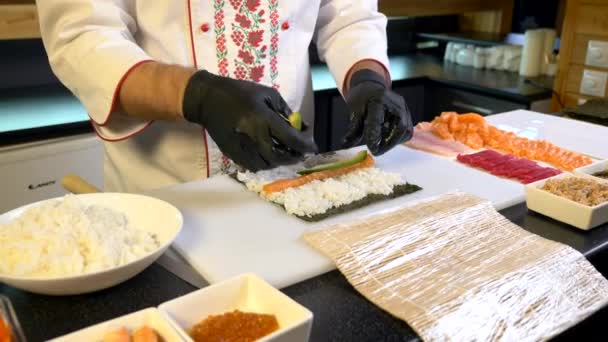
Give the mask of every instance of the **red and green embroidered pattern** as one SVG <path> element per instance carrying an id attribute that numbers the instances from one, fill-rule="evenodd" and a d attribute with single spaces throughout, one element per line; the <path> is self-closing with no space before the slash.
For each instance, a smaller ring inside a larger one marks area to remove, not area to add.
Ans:
<path id="1" fill-rule="evenodd" d="M 278 54 L 279 32 L 279 23 L 278 4 L 278 0 L 269 0 L 269 6 L 271 25 L 271 45 L 269 53 L 270 57 L 270 75 L 271 79 L 272 87 L 279 90 L 278 77 Z"/>
<path id="2" fill-rule="evenodd" d="M 265 31 L 262 27 L 266 20 L 264 17 L 265 13 L 265 9 L 260 9 L 260 0 L 230 0 L 231 5 L 237 13 L 232 24 L 232 31 L 231 38 L 233 42 L 238 48 L 238 54 L 234 59 L 235 69 L 233 74 L 234 78 L 244 80 L 251 80 L 255 82 L 260 82 L 264 76 L 265 72 L 265 66 L 263 62 L 267 57 L 267 46 L 262 44 Z"/>
<path id="3" fill-rule="evenodd" d="M 214 0 L 214 23 L 215 21 L 214 29 L 216 40 L 216 55 L 218 66 L 218 72 L 220 76 L 229 77 L 228 66 L 227 49 L 226 44 L 227 42 L 225 34 L 225 25 L 224 20 L 225 18 L 223 8 L 225 4 L 225 0 Z"/>
<path id="4" fill-rule="evenodd" d="M 256 82 L 262 82 L 266 74 L 266 67 L 270 69 L 270 83 L 272 87 L 279 89 L 278 53 L 279 33 L 280 28 L 279 21 L 278 0 L 267 0 L 268 14 L 263 7 L 260 0 L 214 0 L 215 19 L 216 53 L 219 75 L 242 80 L 250 80 Z M 224 7 L 227 1 L 236 13 L 230 24 L 231 28 L 230 39 L 238 51 L 235 56 L 228 57 L 226 26 L 224 14 Z M 270 18 L 270 49 L 264 42 L 268 25 L 266 20 Z M 231 68 L 229 64 L 230 59 L 233 64 Z"/>
<path id="5" fill-rule="evenodd" d="M 279 89 L 278 53 L 280 32 L 279 18 L 279 0 L 214 0 L 215 20 L 216 54 L 218 65 L 219 75 L 226 77 L 257 82 L 262 82 L 265 78 L 268 67 L 269 69 L 269 81 L 272 88 Z M 230 24 L 231 32 L 227 33 L 224 15 L 224 7 L 227 1 L 235 12 L 234 18 Z M 220 167 L 223 173 L 229 172 L 235 165 L 223 155 Z M 226 38 L 227 34 L 238 51 L 228 56 L 227 42 Z M 262 8 L 262 1 L 267 1 L 267 9 Z M 270 37 L 270 47 L 263 43 Z M 266 35 L 269 28 L 270 36 Z M 267 20 L 271 20 L 268 26 Z"/>

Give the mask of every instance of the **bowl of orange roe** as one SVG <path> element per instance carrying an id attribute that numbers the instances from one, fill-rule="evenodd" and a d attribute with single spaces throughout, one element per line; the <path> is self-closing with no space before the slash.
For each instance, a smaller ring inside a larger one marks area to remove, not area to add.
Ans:
<path id="1" fill-rule="evenodd" d="M 245 274 L 199 290 L 160 305 L 159 310 L 164 313 L 169 320 L 182 335 L 185 340 L 191 342 L 239 341 L 288 342 L 308 342 L 313 318 L 311 312 L 255 275 L 251 274 Z"/>

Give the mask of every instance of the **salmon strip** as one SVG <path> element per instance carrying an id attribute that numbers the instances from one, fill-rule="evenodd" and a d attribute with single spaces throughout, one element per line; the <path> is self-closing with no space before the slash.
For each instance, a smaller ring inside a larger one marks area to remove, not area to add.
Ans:
<path id="1" fill-rule="evenodd" d="M 133 333 L 133 342 L 158 342 L 158 337 L 155 331 L 151 328 L 147 326 L 143 326 L 137 330 Z"/>
<path id="2" fill-rule="evenodd" d="M 440 120 L 446 123 L 447 123 L 451 122 L 454 118 L 458 119 L 458 115 L 459 116 L 457 112 L 443 112 L 440 117 Z"/>
<path id="3" fill-rule="evenodd" d="M 131 342 L 130 334 L 129 333 L 127 329 L 123 327 L 123 328 L 118 329 L 107 333 L 104 337 L 103 341 L 106 342 Z"/>
<path id="4" fill-rule="evenodd" d="M 445 140 L 455 140 L 474 149 L 480 149 L 484 147 L 488 147 L 512 154 L 516 156 L 546 162 L 564 170 L 570 171 L 576 168 L 592 163 L 591 158 L 559 147 L 547 141 L 538 141 L 520 137 L 513 133 L 502 130 L 488 124 L 484 117 L 475 113 L 458 114 L 454 112 L 443 112 L 440 116 L 434 119 L 430 124 L 431 131 L 437 136 Z"/>
<path id="5" fill-rule="evenodd" d="M 266 193 L 271 193 L 283 191 L 289 188 L 298 187 L 316 180 L 320 180 L 337 177 L 363 168 L 369 168 L 374 166 L 374 160 L 368 152 L 366 159 L 359 163 L 342 168 L 322 171 L 316 172 L 295 178 L 285 179 L 280 179 L 271 183 L 264 185 L 263 190 Z"/>
<path id="6" fill-rule="evenodd" d="M 475 149 L 479 149 L 483 147 L 484 145 L 483 139 L 476 133 L 472 134 L 470 134 L 467 138 L 467 145 Z"/>
<path id="7" fill-rule="evenodd" d="M 458 120 L 462 123 L 474 123 L 482 125 L 485 124 L 486 121 L 484 117 L 478 114 L 474 113 L 468 113 L 464 114 L 458 115 Z"/>
<path id="8" fill-rule="evenodd" d="M 436 135 L 445 140 L 454 138 L 452 134 L 450 133 L 448 125 L 444 123 L 438 123 L 440 122 L 433 124 L 433 131 Z"/>
<path id="9" fill-rule="evenodd" d="M 454 112 L 453 114 L 455 115 L 451 115 L 449 119 L 447 118 L 445 118 L 449 121 L 447 123 L 450 131 L 452 131 L 452 132 L 460 130 L 461 125 L 459 122 L 458 114 L 457 116 Z"/>
<path id="10" fill-rule="evenodd" d="M 10 328 L 4 321 L 1 315 L 0 316 L 0 342 L 11 342 L 11 332 Z"/>

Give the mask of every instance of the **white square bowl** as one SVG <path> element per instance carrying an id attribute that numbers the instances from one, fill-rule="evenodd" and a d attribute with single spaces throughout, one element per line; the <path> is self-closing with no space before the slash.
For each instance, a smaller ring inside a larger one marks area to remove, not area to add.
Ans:
<path id="1" fill-rule="evenodd" d="M 592 176 L 596 173 L 603 171 L 608 171 L 608 160 L 602 160 L 604 161 L 599 161 L 586 166 L 575 169 L 574 173 L 581 175 L 589 176 L 594 178 L 596 180 L 602 181 L 606 181 L 606 180 L 598 177 Z"/>
<path id="2" fill-rule="evenodd" d="M 289 342 L 307 342 L 309 338 L 313 316 L 311 312 L 284 294 L 253 274 L 244 274 L 210 286 L 159 305 L 159 310 L 166 315 L 187 341 L 192 341 L 187 332 L 195 325 L 211 315 L 217 315 L 236 310 L 255 313 L 276 315 L 280 329 L 258 341 Z"/>
<path id="3" fill-rule="evenodd" d="M 527 207 L 531 210 L 581 229 L 588 230 L 608 222 L 608 202 L 594 206 L 587 206 L 571 200 L 551 193 L 541 189 L 549 179 L 558 179 L 570 177 L 589 178 L 568 173 L 562 173 L 562 174 L 530 184 L 526 186 L 526 201 Z M 593 179 L 601 181 L 598 177 Z"/>
<path id="4" fill-rule="evenodd" d="M 125 328 L 131 332 L 145 325 L 155 330 L 161 341 L 168 342 L 182 342 L 184 340 L 180 333 L 174 328 L 171 322 L 158 310 L 154 308 L 150 308 L 139 311 L 88 327 L 78 331 L 50 340 L 50 342 L 71 342 L 94 341 L 102 341 L 105 334 L 116 329 Z"/>

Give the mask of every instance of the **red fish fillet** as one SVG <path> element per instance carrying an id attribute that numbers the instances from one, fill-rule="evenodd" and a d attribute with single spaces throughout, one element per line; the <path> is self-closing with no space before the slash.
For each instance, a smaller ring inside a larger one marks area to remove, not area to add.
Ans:
<path id="1" fill-rule="evenodd" d="M 549 167 L 544 167 L 532 161 L 506 154 L 502 154 L 492 150 L 487 150 L 468 155 L 462 154 L 458 155 L 457 160 L 464 164 L 480 169 L 484 170 L 494 175 L 517 180 L 522 183 L 526 184 L 554 176 L 561 173 L 560 170 Z"/>

